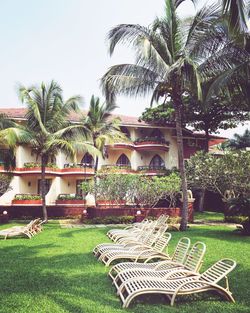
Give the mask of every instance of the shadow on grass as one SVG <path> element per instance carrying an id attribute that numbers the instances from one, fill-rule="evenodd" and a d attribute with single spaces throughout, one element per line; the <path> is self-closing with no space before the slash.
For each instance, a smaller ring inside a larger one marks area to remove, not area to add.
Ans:
<path id="1" fill-rule="evenodd" d="M 107 229 L 63 229 L 46 226 L 46 230 L 33 240 L 20 240 L 20 246 L 15 243 L 9 242 L 1 248 L 0 266 L 1 270 L 0 301 L 3 313 L 16 312 L 54 312 L 82 312 L 86 313 L 91 312 L 119 313 L 124 311 L 121 307 L 121 303 L 115 292 L 107 275 L 108 268 L 104 267 L 102 263 L 98 262 L 91 252 L 92 248 L 101 241 L 109 241 L 105 236 Z M 204 311 L 213 313 L 218 312 L 247 312 L 250 297 L 247 278 L 250 274 L 250 268 L 244 261 L 245 254 L 237 268 L 230 278 L 231 285 L 236 298 L 241 303 L 236 309 L 234 305 L 219 301 L 217 296 L 212 298 L 208 293 L 198 297 L 186 297 L 177 301 L 177 306 L 173 308 L 169 307 L 165 297 L 157 296 L 144 296 L 135 300 L 131 307 L 130 312 L 142 313 L 179 312 L 200 312 Z M 214 228 L 214 230 L 208 228 L 191 229 L 185 233 L 174 233 L 170 244 L 172 249 L 180 237 L 189 235 L 193 243 L 197 240 L 203 240 L 207 242 L 208 248 L 208 258 L 206 265 L 219 259 L 219 253 L 225 254 L 228 250 L 232 258 L 239 252 L 230 250 L 234 241 L 239 249 L 242 245 L 238 244 L 241 239 L 230 233 L 231 230 Z M 14 301 L 15 310 L 11 309 Z M 226 246 L 221 248 L 222 241 Z M 191 298 L 198 301 L 191 302 Z M 39 300 L 33 302 L 33 298 Z M 245 238 L 243 244 L 247 243 Z M 31 302 L 32 306 L 27 305 Z"/>

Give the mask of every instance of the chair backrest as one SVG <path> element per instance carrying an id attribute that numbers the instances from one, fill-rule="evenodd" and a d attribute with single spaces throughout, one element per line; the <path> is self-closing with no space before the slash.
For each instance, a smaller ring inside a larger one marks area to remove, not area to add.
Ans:
<path id="1" fill-rule="evenodd" d="M 230 259 L 222 259 L 217 262 L 205 271 L 200 277 L 200 279 L 210 283 L 217 283 L 236 267 L 236 263 L 234 260 Z"/>
<path id="2" fill-rule="evenodd" d="M 184 267 L 189 270 L 191 271 L 198 272 L 201 266 L 202 262 L 206 249 L 206 245 L 202 242 L 197 241 L 192 247 L 184 263 Z"/>
<path id="3" fill-rule="evenodd" d="M 190 247 L 191 242 L 189 238 L 185 237 L 182 237 L 179 241 L 175 249 L 174 253 L 172 257 L 172 261 L 178 263 L 183 264 L 187 256 L 188 251 Z"/>
<path id="4" fill-rule="evenodd" d="M 166 224 L 169 217 L 168 215 L 163 214 L 161 215 L 160 215 L 156 221 L 156 227 L 159 228 L 163 225 L 164 225 Z"/>
<path id="5" fill-rule="evenodd" d="M 158 237 L 156 241 L 155 242 L 153 249 L 157 251 L 157 252 L 161 252 L 167 247 L 169 242 L 171 238 L 171 234 L 170 233 L 166 233 Z"/>

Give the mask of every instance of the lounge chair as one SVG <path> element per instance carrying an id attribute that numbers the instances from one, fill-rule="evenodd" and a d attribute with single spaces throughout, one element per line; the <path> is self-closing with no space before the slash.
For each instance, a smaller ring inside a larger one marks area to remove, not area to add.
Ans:
<path id="1" fill-rule="evenodd" d="M 128 280 L 135 278 L 135 279 L 140 277 L 154 279 L 161 278 L 170 279 L 185 278 L 183 277 L 193 276 L 197 275 L 202 263 L 206 248 L 205 244 L 201 242 L 196 242 L 193 246 L 184 263 L 182 264 L 171 261 L 165 261 L 161 262 L 153 269 L 129 269 L 122 271 L 115 276 L 113 283 L 118 290 L 122 283 Z"/>
<path id="2" fill-rule="evenodd" d="M 141 277 L 137 279 L 132 279 L 125 282 L 119 287 L 118 293 L 123 303 L 124 308 L 128 307 L 131 302 L 135 297 L 146 294 L 165 294 L 170 299 L 172 307 L 177 296 L 183 295 L 187 295 L 209 291 L 214 291 L 229 301 L 235 302 L 230 291 L 227 276 L 236 266 L 236 262 L 230 259 L 223 259 L 213 264 L 210 268 L 200 275 L 173 280 L 163 279 L 165 278 L 157 279 L 145 278 Z M 226 279 L 226 287 L 224 288 L 217 283 L 224 278 Z"/>
<path id="3" fill-rule="evenodd" d="M 156 232 L 154 227 L 151 229 L 147 231 L 143 231 L 141 235 L 137 237 L 128 237 L 124 238 L 117 243 L 105 243 L 97 245 L 93 250 L 94 255 L 97 257 L 109 251 L 118 250 L 130 250 L 130 251 L 134 250 L 138 247 L 144 246 L 146 248 L 144 249 L 149 248 L 153 246 L 153 245 L 157 239 L 159 237 L 167 231 L 168 225 L 164 224 L 166 225 L 161 226 Z"/>
<path id="4" fill-rule="evenodd" d="M 155 230 L 159 229 L 161 226 L 166 225 L 169 216 L 163 214 L 155 221 L 147 221 L 144 223 L 143 223 L 142 227 L 138 228 L 138 226 L 130 226 L 130 228 L 122 229 L 118 229 L 110 230 L 107 234 L 109 238 L 115 242 L 116 242 L 120 239 L 129 236 L 137 236 L 142 231 L 146 231 L 152 229 L 153 226 Z"/>
<path id="5" fill-rule="evenodd" d="M 123 271 L 128 270 L 133 270 L 137 269 L 138 270 L 154 270 L 158 266 L 164 263 L 164 264 L 171 263 L 182 265 L 186 259 L 188 251 L 190 247 L 190 239 L 186 237 L 182 237 L 179 241 L 172 256 L 169 260 L 169 261 L 147 262 L 147 259 L 144 263 L 134 262 L 125 262 L 119 263 L 113 266 L 109 272 L 109 275 L 113 281 L 115 279 L 116 275 Z"/>
<path id="6" fill-rule="evenodd" d="M 42 229 L 42 224 L 46 221 L 43 221 L 39 218 L 29 222 L 27 225 L 23 226 L 14 226 L 0 231 L 0 236 L 3 236 L 5 240 L 6 239 L 10 237 L 23 236 L 25 236 L 29 238 L 29 239 L 36 234 L 36 233 L 41 231 Z"/>
<path id="7" fill-rule="evenodd" d="M 166 233 L 160 237 L 158 237 L 153 247 L 147 248 L 146 249 L 142 247 L 142 248 L 138 247 L 137 249 L 133 251 L 123 250 L 112 250 L 100 255 L 99 260 L 100 260 L 107 266 L 111 264 L 114 260 L 123 259 L 134 260 L 138 261 L 141 260 L 145 260 L 151 257 L 164 259 L 168 259 L 170 258 L 168 254 L 164 253 L 163 251 L 167 246 L 171 238 L 171 234 L 170 233 Z"/>

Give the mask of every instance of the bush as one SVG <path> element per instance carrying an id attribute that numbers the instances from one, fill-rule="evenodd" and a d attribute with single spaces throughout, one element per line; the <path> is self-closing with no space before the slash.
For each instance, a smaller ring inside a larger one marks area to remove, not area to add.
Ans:
<path id="1" fill-rule="evenodd" d="M 225 216 L 224 221 L 228 223 L 234 223 L 241 224 L 249 219 L 247 218 L 249 217 L 243 216 Z"/>
<path id="2" fill-rule="evenodd" d="M 134 220 L 134 216 L 108 216 L 104 217 L 97 217 L 92 219 L 86 220 L 83 222 L 86 224 L 129 224 L 133 222 Z"/>
<path id="3" fill-rule="evenodd" d="M 24 164 L 24 168 L 32 168 L 41 167 L 41 163 L 33 162 L 28 162 Z M 51 168 L 58 168 L 56 164 L 51 162 L 50 162 L 48 163 L 47 163 L 46 167 Z"/>
<path id="4" fill-rule="evenodd" d="M 39 200 L 43 199 L 41 197 L 41 195 L 38 195 L 24 194 L 19 194 L 15 195 L 14 201 L 15 200 Z"/>
<path id="5" fill-rule="evenodd" d="M 82 200 L 85 198 L 81 195 L 73 194 L 59 194 L 57 200 Z"/>

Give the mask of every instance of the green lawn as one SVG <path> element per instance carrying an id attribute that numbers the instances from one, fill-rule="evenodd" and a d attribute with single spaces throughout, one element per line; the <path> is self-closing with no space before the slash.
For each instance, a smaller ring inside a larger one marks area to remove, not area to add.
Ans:
<path id="1" fill-rule="evenodd" d="M 223 257 L 233 258 L 238 262 L 238 266 L 230 276 L 230 285 L 236 300 L 236 305 L 221 300 L 219 297 L 209 294 L 204 294 L 190 298 L 183 298 L 176 302 L 176 306 L 172 308 L 167 303 L 165 298 L 159 296 L 135 300 L 128 310 L 123 310 L 119 299 L 116 295 L 107 274 L 108 269 L 96 260 L 91 251 L 96 244 L 107 241 L 106 229 L 60 229 L 57 223 L 45 225 L 45 230 L 30 240 L 26 239 L 12 239 L 0 242 L 0 313 L 12 313 L 47 312 L 45 313 L 70 312 L 74 313 L 81 312 L 112 313 L 128 311 L 141 313 L 178 312 L 182 313 L 193 312 L 219 313 L 226 312 L 249 312 L 250 304 L 250 290 L 249 286 L 250 268 L 250 252 L 249 248 L 250 238 L 242 237 L 230 228 L 218 226 L 194 226 L 185 233 L 173 232 L 170 247 L 170 253 L 180 237 L 184 235 L 190 237 L 193 243 L 198 240 L 204 241 L 207 245 L 207 251 L 203 268 L 205 269 L 214 262 Z"/>
<path id="2" fill-rule="evenodd" d="M 224 213 L 212 212 L 205 211 L 201 213 L 199 212 L 195 212 L 194 216 L 194 220 L 198 222 L 224 222 Z"/>

